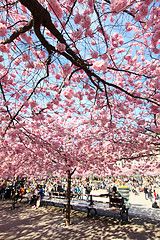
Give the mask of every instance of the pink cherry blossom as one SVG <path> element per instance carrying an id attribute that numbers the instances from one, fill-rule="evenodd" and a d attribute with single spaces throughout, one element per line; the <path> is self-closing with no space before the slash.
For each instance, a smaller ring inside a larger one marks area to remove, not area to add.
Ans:
<path id="1" fill-rule="evenodd" d="M 80 23 L 83 28 L 88 28 L 90 26 L 91 22 L 91 20 L 89 16 L 87 15 L 82 15 L 81 20 L 81 22 Z"/>
<path id="2" fill-rule="evenodd" d="M 66 64 L 62 66 L 63 71 L 64 75 L 66 75 L 70 74 L 72 69 L 70 65 L 68 64 Z"/>
<path id="3" fill-rule="evenodd" d="M 60 52 L 64 52 L 66 48 L 66 45 L 59 42 L 58 42 L 56 46 L 56 49 Z"/>
<path id="4" fill-rule="evenodd" d="M 125 52 L 125 48 L 119 48 L 118 50 L 117 48 L 117 53 L 120 53 Z"/>
<path id="5" fill-rule="evenodd" d="M 42 62 L 38 59 L 36 63 L 35 61 L 35 64 L 34 64 L 36 68 L 40 70 L 41 68 L 42 70 L 44 66 Z"/>
<path id="6" fill-rule="evenodd" d="M 142 20 L 148 13 L 148 5 L 145 3 L 143 3 L 139 9 L 139 13 L 140 13 Z"/>
<path id="7" fill-rule="evenodd" d="M 145 4 L 150 5 L 153 1 L 154 0 L 145 0 Z"/>
<path id="8" fill-rule="evenodd" d="M 97 61 L 96 60 L 93 64 L 93 68 L 98 71 L 103 70 L 103 71 L 106 70 L 107 66 L 105 61 L 101 60 Z"/>
<path id="9" fill-rule="evenodd" d="M 96 41 L 91 41 L 91 43 L 93 46 L 97 44 Z"/>
<path id="10" fill-rule="evenodd" d="M 75 25 L 76 24 L 80 24 L 82 17 L 79 13 L 80 12 L 77 12 L 74 18 Z"/>
<path id="11" fill-rule="evenodd" d="M 5 44 L 7 45 L 1 44 L 0 45 L 0 51 L 5 53 L 9 53 L 10 51 L 10 45 L 8 44 L 9 45 Z"/>
<path id="12" fill-rule="evenodd" d="M 72 30 L 71 32 L 71 36 L 73 40 L 80 39 L 81 39 L 83 32 L 81 28 L 80 28 L 75 31 Z"/>
<path id="13" fill-rule="evenodd" d="M 73 95 L 73 89 L 72 89 L 69 87 L 65 88 L 65 90 L 63 92 L 64 96 L 68 99 L 71 99 Z"/>
<path id="14" fill-rule="evenodd" d="M 98 58 L 98 52 L 92 52 L 91 50 L 91 57 L 94 58 Z"/>
<path id="15" fill-rule="evenodd" d="M 33 100 L 29 100 L 29 106 L 30 104 L 31 108 L 35 108 L 37 105 L 37 103 Z"/>
<path id="16" fill-rule="evenodd" d="M 24 53 L 22 57 L 22 61 L 26 62 L 30 60 L 30 56 L 26 53 Z"/>
<path id="17" fill-rule="evenodd" d="M 30 46 L 31 44 L 32 46 L 33 42 L 32 36 L 27 36 L 26 32 L 25 34 L 24 32 L 22 35 L 21 33 L 21 38 L 26 41 Z"/>
<path id="18" fill-rule="evenodd" d="M 115 20 L 112 15 L 109 19 L 112 24 Z"/>
<path id="19" fill-rule="evenodd" d="M 111 0 L 111 11 L 114 12 L 118 12 L 125 9 L 126 8 L 128 4 L 128 0 Z"/>
<path id="20" fill-rule="evenodd" d="M 56 79 L 60 79 L 61 78 L 61 74 L 57 73 L 56 72 L 55 77 Z"/>
<path id="21" fill-rule="evenodd" d="M 7 35 L 7 28 L 5 24 L 4 26 L 4 24 L 0 22 L 0 37 L 3 37 Z"/>
<path id="22" fill-rule="evenodd" d="M 48 4 L 46 5 L 48 5 L 48 9 L 51 11 L 53 11 L 53 13 L 57 15 L 60 19 L 63 17 L 63 11 L 61 7 L 59 2 L 56 0 L 48 0 Z"/>
<path id="23" fill-rule="evenodd" d="M 157 47 L 158 42 L 160 39 L 160 30 L 157 30 L 153 35 L 151 39 L 151 41 L 154 47 Z"/>

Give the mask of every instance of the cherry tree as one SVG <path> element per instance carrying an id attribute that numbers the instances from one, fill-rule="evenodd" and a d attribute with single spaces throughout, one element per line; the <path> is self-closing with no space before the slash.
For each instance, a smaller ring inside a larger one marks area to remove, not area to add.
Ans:
<path id="1" fill-rule="evenodd" d="M 95 141 L 98 145 L 98 139 L 91 134 L 90 135 L 90 130 L 83 132 L 81 128 L 82 126 L 80 119 L 73 118 L 72 121 L 67 122 L 68 118 L 64 119 L 64 114 L 63 119 L 59 116 L 51 116 L 46 119 L 37 119 L 36 116 L 28 121 L 28 125 L 11 134 L 17 141 L 8 141 L 3 142 L 3 157 L 4 160 L 1 166 L 1 173 L 5 176 L 11 176 L 17 178 L 17 176 L 35 176 L 35 174 L 45 174 L 51 172 L 56 176 L 59 172 L 61 176 L 67 173 L 68 182 L 66 212 L 66 225 L 70 225 L 70 200 L 71 178 L 76 169 L 79 174 L 89 169 L 95 168 L 96 162 L 100 157 L 103 162 L 103 156 L 99 154 L 100 149 L 94 145 Z M 96 148 L 94 152 L 92 148 Z"/>
<path id="2" fill-rule="evenodd" d="M 44 166 L 48 166 L 54 171 L 56 166 L 66 171 L 74 172 L 75 167 L 81 171 L 88 168 L 99 173 L 105 165 L 107 171 L 113 173 L 116 167 L 116 160 L 123 160 L 127 166 L 132 168 L 131 160 L 145 157 L 158 155 L 160 150 L 160 83 L 159 79 L 160 65 L 159 55 L 160 23 L 160 9 L 158 0 L 146 0 L 142 1 L 128 0 L 105 0 L 101 1 L 85 0 L 66 1 L 48 0 L 5 0 L 0 3 L 0 65 L 1 69 L 0 84 L 1 93 L 0 114 L 0 133 L 2 146 L 1 151 L 1 159 L 5 159 L 2 169 L 13 166 L 15 174 L 20 173 L 20 165 L 23 160 L 29 175 L 36 170 L 41 172 Z M 55 131 L 50 121 L 56 115 L 57 126 Z M 71 137 L 64 131 L 64 123 L 69 126 Z M 70 123 L 75 131 L 79 131 L 76 136 L 72 133 Z M 54 141 L 48 137 L 52 133 L 56 137 Z M 70 156 L 74 157 L 75 161 L 70 161 Z M 53 152 L 57 160 L 53 159 Z M 79 125 L 73 120 L 79 121 Z M 60 121 L 57 116 L 61 116 Z M 157 166 L 156 162 L 152 165 Z M 82 143 L 80 134 L 82 134 Z"/>
<path id="3" fill-rule="evenodd" d="M 46 118 L 42 118 L 42 115 L 36 115 L 31 118 L 25 120 L 25 125 L 7 132 L 7 139 L 2 141 L 1 159 L 3 159 L 3 162 L 0 167 L 0 174 L 4 177 L 29 177 L 37 175 L 46 176 L 51 172 L 55 175 L 66 176 L 68 181 L 66 212 L 66 225 L 70 225 L 70 201 L 71 179 L 72 176 L 75 172 L 81 175 L 89 171 L 100 176 L 126 174 L 126 168 L 128 173 L 132 174 L 136 171 L 147 169 L 152 169 L 152 171 L 157 168 L 159 163 L 155 161 L 154 165 L 149 163 L 146 167 L 146 161 L 135 168 L 129 160 L 129 156 L 136 152 L 137 147 L 141 144 L 135 141 L 130 147 L 129 137 L 132 141 L 133 136 L 131 131 L 124 136 L 125 132 L 116 128 L 103 126 L 103 122 L 96 118 L 91 122 L 90 117 L 75 117 L 74 114 L 68 118 L 68 113 L 63 115 L 57 114 L 48 114 Z M 119 160 L 119 152 L 126 159 L 125 168 L 120 169 L 117 165 L 117 160 Z M 145 152 L 148 147 L 150 153 L 152 150 L 152 145 L 147 146 L 146 138 L 139 138 L 139 141 L 143 142 Z M 139 158 L 143 156 L 140 154 Z"/>

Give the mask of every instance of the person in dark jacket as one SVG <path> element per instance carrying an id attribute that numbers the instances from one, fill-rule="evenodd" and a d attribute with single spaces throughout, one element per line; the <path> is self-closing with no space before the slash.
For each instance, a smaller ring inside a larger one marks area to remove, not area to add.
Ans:
<path id="1" fill-rule="evenodd" d="M 89 196 L 91 191 L 91 186 L 90 188 L 89 183 L 87 183 L 87 186 L 85 188 L 85 192 L 87 196 L 87 200 L 89 200 Z"/>
<path id="2" fill-rule="evenodd" d="M 44 194 L 42 186 L 40 186 L 39 193 L 41 201 L 42 199 Z"/>
<path id="3" fill-rule="evenodd" d="M 146 186 L 144 187 L 145 199 L 148 200 L 148 187 Z"/>

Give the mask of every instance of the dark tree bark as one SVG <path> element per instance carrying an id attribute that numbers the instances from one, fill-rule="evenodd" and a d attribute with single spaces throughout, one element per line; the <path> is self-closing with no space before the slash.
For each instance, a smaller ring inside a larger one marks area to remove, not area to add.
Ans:
<path id="1" fill-rule="evenodd" d="M 66 211 L 66 226 L 69 226 L 70 224 L 70 211 L 71 213 L 70 208 L 70 203 L 71 189 L 71 174 L 69 170 L 68 169 L 67 176 L 67 185 L 68 183 L 67 188 L 67 196 Z"/>
<path id="2" fill-rule="evenodd" d="M 12 192 L 12 204 L 11 208 L 12 210 L 15 209 L 16 199 L 17 183 L 17 180 L 15 180 L 15 184 Z"/>

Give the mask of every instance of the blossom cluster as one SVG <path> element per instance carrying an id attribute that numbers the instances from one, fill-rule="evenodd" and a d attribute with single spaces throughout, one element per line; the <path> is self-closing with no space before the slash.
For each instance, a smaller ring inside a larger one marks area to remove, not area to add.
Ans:
<path id="1" fill-rule="evenodd" d="M 58 42 L 56 46 L 56 49 L 60 52 L 64 52 L 66 48 L 66 45 L 59 42 Z"/>
<path id="2" fill-rule="evenodd" d="M 62 67 L 64 75 L 69 75 L 71 72 L 71 66 L 68 64 L 64 64 L 66 65 L 62 65 L 64 66 Z"/>
<path id="3" fill-rule="evenodd" d="M 113 13 L 117 13 L 125 9 L 126 8 L 128 4 L 128 0 L 112 0 L 111 3 L 111 10 Z"/>
<path id="4" fill-rule="evenodd" d="M 79 14 L 79 13 L 78 11 L 74 17 L 74 20 L 75 24 L 79 24 L 83 27 L 81 28 L 89 28 L 91 24 L 91 19 L 89 15 L 88 16 L 87 12 L 84 11 L 83 14 Z"/>
<path id="5" fill-rule="evenodd" d="M 0 22 L 0 36 L 3 37 L 7 35 L 7 29 L 6 25 Z"/>
<path id="6" fill-rule="evenodd" d="M 57 17 L 61 19 L 63 16 L 63 11 L 61 7 L 59 2 L 56 0 L 48 0 L 47 3 L 48 9 L 56 15 L 57 15 Z"/>
<path id="7" fill-rule="evenodd" d="M 73 95 L 73 89 L 69 87 L 66 87 L 64 91 L 63 92 L 64 96 L 68 99 L 71 99 Z"/>

